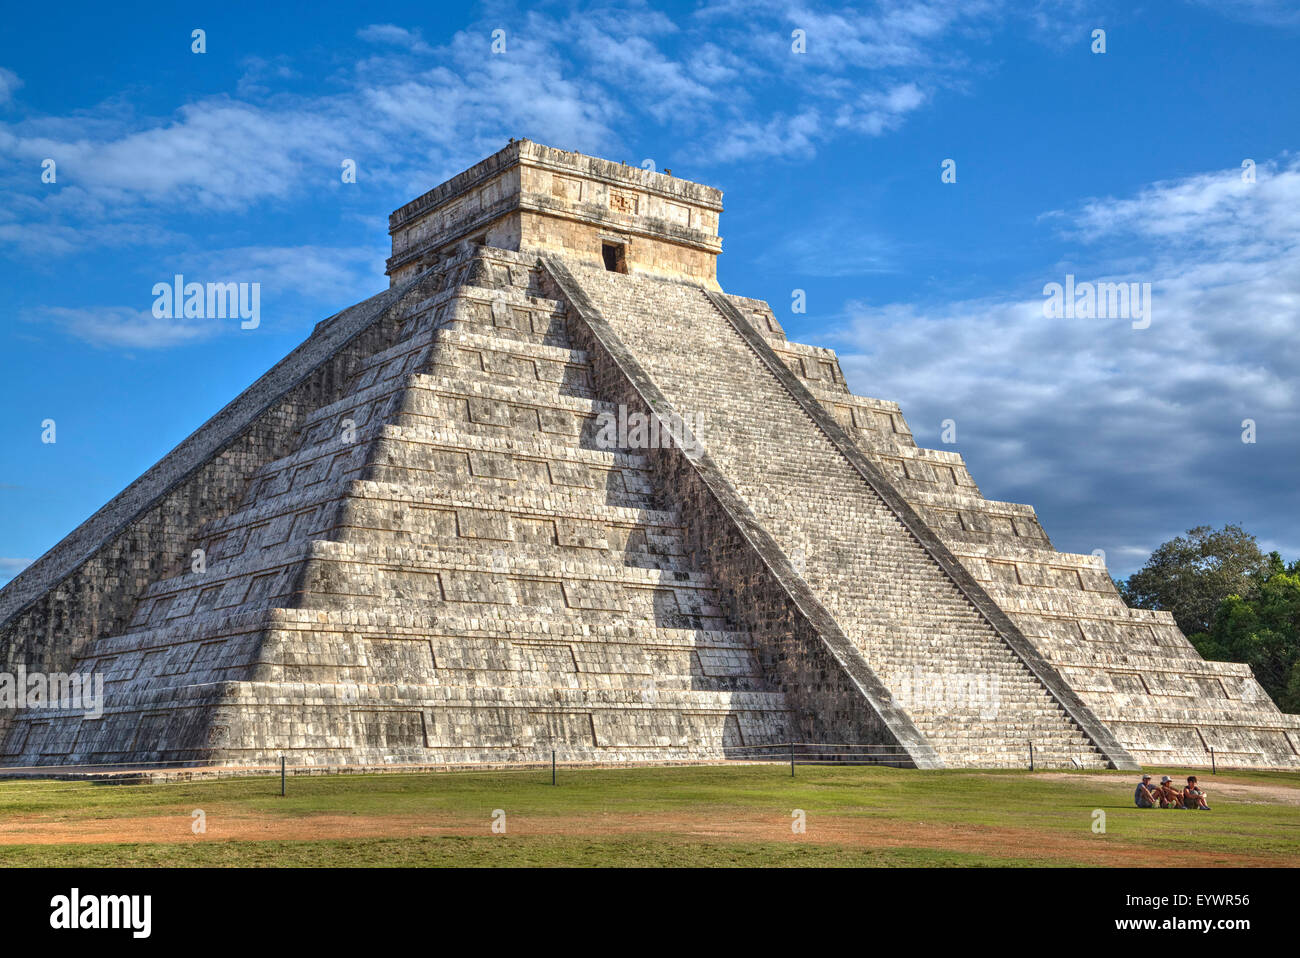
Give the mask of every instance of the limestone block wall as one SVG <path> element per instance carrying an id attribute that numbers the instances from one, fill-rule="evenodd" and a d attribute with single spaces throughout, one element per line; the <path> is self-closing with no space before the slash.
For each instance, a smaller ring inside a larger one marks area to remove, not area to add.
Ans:
<path id="1" fill-rule="evenodd" d="M 137 480 L 0 590 L 0 669 L 11 672 L 20 664 L 33 671 L 66 671 L 92 640 L 121 631 L 132 617 L 137 599 L 148 583 L 188 565 L 199 525 L 234 508 L 255 469 L 291 448 L 299 425 L 312 407 L 337 396 L 360 361 L 389 342 L 397 325 L 388 316 L 415 287 L 411 284 L 378 295 L 321 323 L 306 341 Z M 9 718 L 0 713 L 0 734 Z"/>
<path id="2" fill-rule="evenodd" d="M 388 345 L 355 364 L 343 390 L 301 417 L 295 446 L 253 471 L 236 509 L 210 520 L 194 533 L 211 558 L 206 572 L 164 576 L 144 587 L 125 631 L 90 643 L 76 664 L 107 676 L 108 708 L 99 720 L 55 710 L 27 710 L 0 744 L 0 761 L 8 765 L 203 761 L 248 765 L 276 762 L 378 764 L 543 759 L 556 747 L 566 759 L 619 760 L 710 758 L 790 738 L 790 708 L 761 665 L 755 638 L 723 610 L 717 584 L 686 554 L 681 517 L 640 453 L 598 448 L 593 420 L 610 407 L 595 390 L 589 358 L 569 341 L 560 305 L 537 295 L 529 256 L 482 248 L 424 278 L 418 296 L 407 297 Z"/>

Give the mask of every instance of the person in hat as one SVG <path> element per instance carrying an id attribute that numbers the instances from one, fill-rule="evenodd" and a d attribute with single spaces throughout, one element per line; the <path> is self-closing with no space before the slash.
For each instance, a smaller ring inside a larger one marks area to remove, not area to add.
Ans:
<path id="1" fill-rule="evenodd" d="M 1140 808 L 1153 808 L 1156 806 L 1157 796 L 1153 788 L 1150 783 L 1151 777 L 1149 774 L 1144 774 L 1140 782 L 1135 789 L 1134 798 L 1135 805 Z"/>
<path id="2" fill-rule="evenodd" d="M 1166 775 L 1161 778 L 1160 784 L 1156 790 L 1162 808 L 1184 809 L 1182 794 L 1174 785 L 1170 777 Z"/>

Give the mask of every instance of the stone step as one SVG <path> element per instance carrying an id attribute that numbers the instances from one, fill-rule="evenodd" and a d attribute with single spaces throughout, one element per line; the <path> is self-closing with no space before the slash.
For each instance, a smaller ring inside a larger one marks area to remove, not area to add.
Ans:
<path id="1" fill-rule="evenodd" d="M 255 637 L 269 630 L 267 641 L 286 642 L 294 645 L 321 641 L 323 637 L 338 636 L 340 641 L 349 641 L 353 635 L 380 635 L 391 638 L 424 641 L 441 636 L 474 640 L 566 641 L 586 644 L 651 646 L 669 649 L 702 648 L 726 650 L 749 650 L 755 643 L 749 633 L 719 628 L 680 628 L 656 625 L 648 618 L 596 617 L 591 623 L 545 615 L 504 620 L 445 612 L 432 625 L 427 614 L 394 610 L 327 610 L 280 608 L 262 609 L 239 612 L 219 612 L 186 622 L 171 622 L 101 639 L 80 661 L 89 661 L 144 649 L 164 649 L 180 644 Z"/>
<path id="2" fill-rule="evenodd" d="M 590 370 L 590 358 L 584 350 L 568 345 L 559 346 L 525 342 L 520 340 L 499 338 L 495 333 L 473 325 L 461 325 L 438 330 L 436 344 L 503 352 L 508 355 L 582 367 Z"/>

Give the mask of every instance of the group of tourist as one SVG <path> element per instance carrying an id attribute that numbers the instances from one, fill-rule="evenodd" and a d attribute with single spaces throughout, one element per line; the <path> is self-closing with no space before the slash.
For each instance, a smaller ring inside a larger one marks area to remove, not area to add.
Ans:
<path id="1" fill-rule="evenodd" d="M 1207 800 L 1207 793 L 1199 786 L 1196 775 L 1187 776 L 1186 785 L 1180 790 L 1167 775 L 1161 777 L 1160 785 L 1152 785 L 1150 774 L 1144 774 L 1134 793 L 1134 804 L 1140 808 L 1172 808 L 1190 810 L 1210 810 Z"/>

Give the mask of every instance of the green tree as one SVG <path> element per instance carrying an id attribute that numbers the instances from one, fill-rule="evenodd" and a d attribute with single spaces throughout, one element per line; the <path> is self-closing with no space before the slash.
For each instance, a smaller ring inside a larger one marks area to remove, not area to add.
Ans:
<path id="1" fill-rule="evenodd" d="M 1205 658 L 1248 663 L 1260 684 L 1285 712 L 1300 712 L 1300 559 L 1285 568 L 1279 556 L 1274 552 L 1269 558 L 1268 578 L 1259 583 L 1246 595 L 1230 595 L 1221 602 L 1209 632 L 1191 636 L 1191 640 Z"/>
<path id="2" fill-rule="evenodd" d="M 1262 554 L 1254 537 L 1237 525 L 1226 525 L 1223 529 L 1215 530 L 1208 526 L 1199 526 L 1157 548 L 1144 567 L 1116 585 L 1125 600 L 1131 607 L 1169 611 L 1185 634 L 1189 636 L 1210 631 L 1221 603 L 1230 595 L 1246 596 L 1276 572 L 1281 560 L 1276 554 L 1267 557 Z"/>

